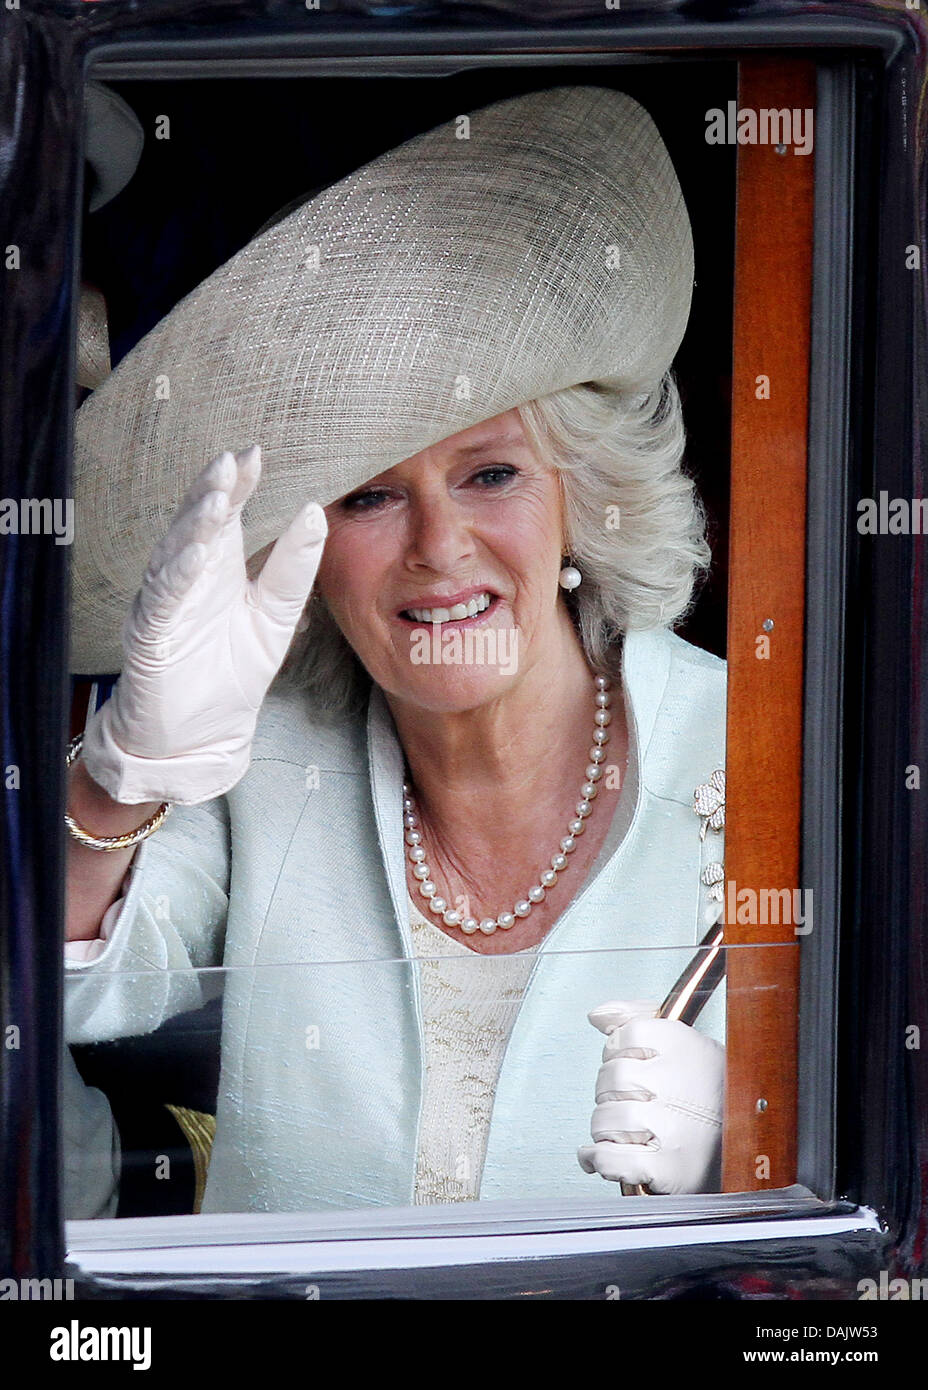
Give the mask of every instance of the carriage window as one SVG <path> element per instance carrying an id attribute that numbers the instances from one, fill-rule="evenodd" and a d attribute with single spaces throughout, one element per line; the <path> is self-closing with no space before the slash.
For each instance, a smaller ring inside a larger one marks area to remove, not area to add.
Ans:
<path id="1" fill-rule="evenodd" d="M 817 88 L 811 63 L 722 61 L 609 67 L 467 67 L 443 77 L 92 81 L 78 342 L 72 614 L 73 699 L 65 1017 L 67 1214 L 72 1219 L 181 1213 L 304 1212 L 519 1201 L 620 1211 L 623 1196 L 770 1190 L 796 1183 L 798 963 L 816 923 L 799 856 L 806 478 Z"/>

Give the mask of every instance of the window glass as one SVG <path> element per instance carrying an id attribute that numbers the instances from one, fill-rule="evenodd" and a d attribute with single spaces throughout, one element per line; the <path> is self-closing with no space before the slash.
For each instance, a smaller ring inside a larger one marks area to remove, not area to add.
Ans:
<path id="1" fill-rule="evenodd" d="M 69 976 L 65 1006 L 70 1053 L 64 1090 L 68 1218 L 219 1212 L 352 1210 L 370 1206 L 532 1200 L 553 1206 L 599 1200 L 610 1210 L 623 1196 L 612 1162 L 632 1162 L 632 1148 L 618 1141 L 626 1126 L 648 1123 L 665 1140 L 666 1153 L 640 1144 L 641 1173 L 659 1187 L 719 1191 L 719 1173 L 709 1133 L 681 1165 L 675 1147 L 688 1125 L 717 1130 L 718 1089 L 724 1073 L 724 986 L 709 996 L 695 1028 L 649 1017 L 646 1002 L 690 967 L 693 948 L 568 952 L 550 949 L 487 957 L 452 948 L 411 961 L 312 962 L 236 969 L 140 972 L 123 967 Z M 658 1058 L 613 1057 L 611 1053 L 647 1051 L 656 1037 L 662 1050 Z M 613 1101 L 639 1093 L 659 1092 L 658 1101 Z M 670 1066 L 682 1075 L 667 1091 L 662 1073 Z M 616 1024 L 629 1047 L 615 1047 Z"/>
<path id="2" fill-rule="evenodd" d="M 516 1199 L 620 1201 L 619 1164 L 654 1191 L 720 1191 L 727 993 L 706 944 L 725 908 L 726 616 L 736 144 L 711 137 L 738 88 L 734 63 L 703 64 L 466 70 L 443 78 L 96 83 L 85 205 L 76 435 L 72 734 L 85 736 L 70 771 L 69 810 L 92 838 L 129 831 L 173 803 L 153 833 L 113 856 L 69 840 L 65 1122 L 68 1217 L 235 1211 L 307 1211 Z M 272 545 L 314 500 L 326 507 L 325 547 L 304 527 L 268 560 Z M 227 489 L 216 513 L 177 510 L 195 478 L 200 500 Z M 772 1003 L 748 972 L 738 978 L 738 1008 Z M 684 977 L 698 993 L 683 1021 L 665 1016 Z M 226 449 L 234 456 L 205 481 L 202 470 Z M 294 604 L 301 577 L 315 580 L 311 600 Z M 240 532 L 223 518 L 245 496 Z M 487 113 L 523 101 L 501 125 Z"/>

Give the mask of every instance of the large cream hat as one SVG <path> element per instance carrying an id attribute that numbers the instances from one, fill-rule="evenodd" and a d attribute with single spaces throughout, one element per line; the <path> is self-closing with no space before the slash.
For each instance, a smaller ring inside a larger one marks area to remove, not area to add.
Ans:
<path id="1" fill-rule="evenodd" d="M 325 504 L 447 436 L 530 400 L 571 385 L 594 380 L 637 393 L 653 385 L 671 364 L 686 326 L 693 283 L 692 235 L 678 180 L 653 121 L 636 100 L 600 87 L 562 86 L 500 101 L 419 135 L 313 196 L 258 235 L 182 300 L 125 358 L 80 408 L 76 416 L 72 640 L 72 671 L 89 674 L 121 669 L 120 626 L 151 554 L 194 476 L 218 453 L 261 444 L 263 476 L 242 517 L 250 556 L 276 537 L 307 499 Z"/>

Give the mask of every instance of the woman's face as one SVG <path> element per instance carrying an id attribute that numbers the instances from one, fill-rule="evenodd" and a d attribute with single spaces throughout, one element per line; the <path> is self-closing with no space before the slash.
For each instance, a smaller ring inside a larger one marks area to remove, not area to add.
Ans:
<path id="1" fill-rule="evenodd" d="M 525 436 L 515 408 L 447 438 L 381 474 L 325 508 L 329 528 L 317 582 L 336 622 L 373 679 L 390 695 L 431 710 L 449 712 L 471 709 L 498 697 L 540 662 L 555 662 L 569 616 L 557 597 L 563 535 L 562 499 L 557 473 L 536 457 Z"/>

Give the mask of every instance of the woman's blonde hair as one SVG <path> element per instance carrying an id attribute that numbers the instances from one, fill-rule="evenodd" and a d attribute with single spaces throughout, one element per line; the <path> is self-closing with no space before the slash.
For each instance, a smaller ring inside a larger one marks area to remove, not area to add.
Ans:
<path id="1" fill-rule="evenodd" d="M 687 613 L 710 562 L 705 514 L 694 485 L 682 467 L 685 437 L 680 397 L 670 371 L 650 391 L 634 396 L 590 382 L 564 389 L 517 407 L 525 432 L 539 457 L 559 471 L 565 507 L 566 542 L 571 563 L 582 572 L 582 584 L 564 596 L 592 669 L 617 679 L 621 674 L 621 638 L 626 630 L 674 625 Z M 296 634 L 279 676 L 281 683 L 303 687 L 331 713 L 361 710 L 371 679 L 343 636 L 322 597 L 314 590 L 304 613 L 305 628 Z"/>

